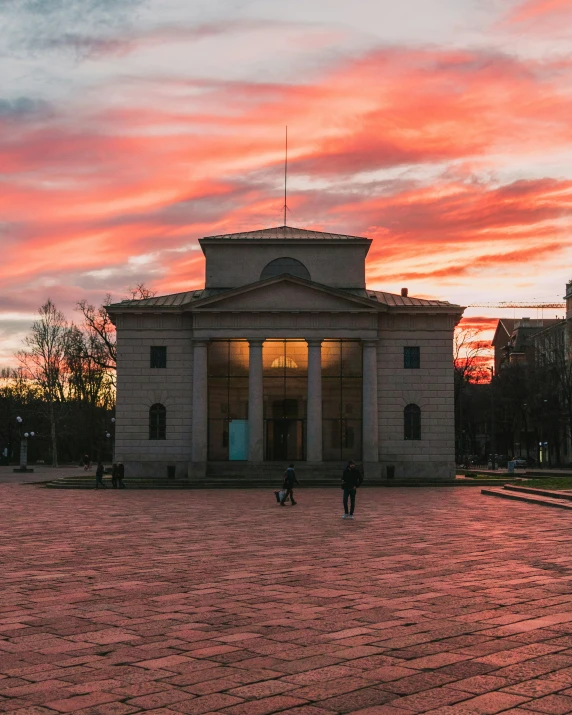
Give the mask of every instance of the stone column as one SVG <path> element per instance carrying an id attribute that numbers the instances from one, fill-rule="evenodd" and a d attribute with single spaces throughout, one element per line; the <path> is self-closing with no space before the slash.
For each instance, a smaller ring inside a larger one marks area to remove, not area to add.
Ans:
<path id="1" fill-rule="evenodd" d="M 193 345 L 192 416 L 192 460 L 190 472 L 190 477 L 204 477 L 206 473 L 207 447 L 208 389 L 207 353 L 208 341 L 202 340 L 194 340 Z"/>
<path id="2" fill-rule="evenodd" d="M 379 471 L 371 466 L 366 466 L 379 463 L 378 415 L 377 372 L 377 340 L 364 340 L 362 344 L 363 350 L 363 450 L 364 469 L 370 473 Z"/>
<path id="3" fill-rule="evenodd" d="M 262 462 L 264 458 L 264 434 L 263 411 L 263 362 L 262 355 L 264 339 L 249 339 L 249 397 L 248 420 L 248 458 L 250 462 Z"/>
<path id="4" fill-rule="evenodd" d="M 307 339 L 308 349 L 308 386 L 307 409 L 307 441 L 306 458 L 308 462 L 322 462 L 322 384 L 321 361 L 321 349 L 322 339 Z"/>

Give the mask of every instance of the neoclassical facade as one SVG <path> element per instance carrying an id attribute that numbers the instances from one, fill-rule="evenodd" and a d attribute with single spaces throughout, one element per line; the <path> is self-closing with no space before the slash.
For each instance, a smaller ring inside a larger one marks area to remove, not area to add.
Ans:
<path id="1" fill-rule="evenodd" d="M 464 309 L 448 302 L 422 299 L 370 290 L 365 285 L 365 263 L 371 239 L 285 227 L 208 237 L 199 240 L 206 259 L 205 289 L 113 304 L 107 309 L 117 329 L 117 369 L 116 460 L 124 462 L 127 476 L 203 479 L 207 474 L 268 474 L 275 479 L 285 463 L 293 462 L 316 473 L 330 473 L 350 459 L 362 464 L 367 478 L 453 478 L 455 473 L 452 344 L 454 329 Z"/>

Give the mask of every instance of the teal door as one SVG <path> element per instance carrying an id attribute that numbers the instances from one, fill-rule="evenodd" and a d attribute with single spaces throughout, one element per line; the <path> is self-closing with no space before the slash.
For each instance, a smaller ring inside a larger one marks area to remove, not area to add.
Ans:
<path id="1" fill-rule="evenodd" d="M 229 460 L 247 460 L 248 456 L 248 420 L 231 420 L 229 423 Z"/>

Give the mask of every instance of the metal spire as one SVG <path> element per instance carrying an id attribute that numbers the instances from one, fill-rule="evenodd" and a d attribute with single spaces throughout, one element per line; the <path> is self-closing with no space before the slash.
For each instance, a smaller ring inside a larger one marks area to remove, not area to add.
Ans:
<path id="1" fill-rule="evenodd" d="M 285 140 L 285 160 L 284 183 L 284 226 L 286 226 L 287 216 L 287 168 L 288 146 L 288 138 L 287 127 L 286 125 Z"/>

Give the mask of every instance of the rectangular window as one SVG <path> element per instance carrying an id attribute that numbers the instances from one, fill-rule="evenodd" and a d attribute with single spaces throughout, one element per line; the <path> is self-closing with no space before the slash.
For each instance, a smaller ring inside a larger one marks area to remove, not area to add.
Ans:
<path id="1" fill-rule="evenodd" d="M 322 345 L 322 391 L 323 413 L 323 461 L 346 461 L 350 459 L 361 460 L 362 424 L 361 420 L 362 402 L 362 350 L 359 342 L 338 340 L 325 340 Z"/>
<path id="2" fill-rule="evenodd" d="M 167 358 L 167 346 L 151 346 L 150 351 L 150 368 L 166 368 Z"/>
<path id="3" fill-rule="evenodd" d="M 244 459 L 243 454 L 246 448 L 245 441 L 247 437 L 244 424 L 248 419 L 249 347 L 247 340 L 228 340 L 224 341 L 210 341 L 208 349 L 208 459 L 215 461 L 227 461 L 231 459 Z"/>
<path id="4" fill-rule="evenodd" d="M 416 346 L 412 347 L 406 346 L 404 349 L 404 368 L 409 369 L 420 369 L 420 347 Z"/>

